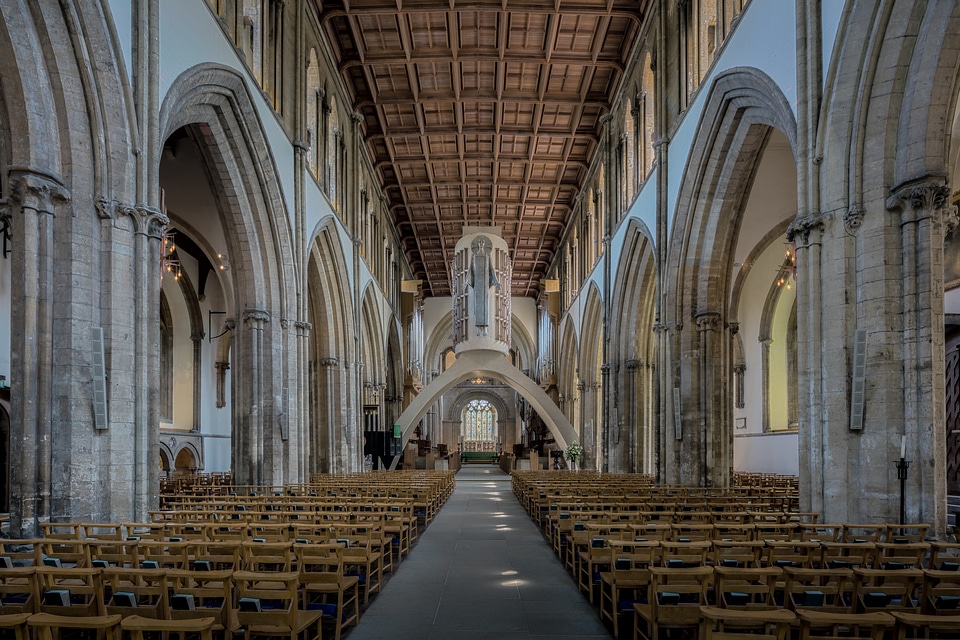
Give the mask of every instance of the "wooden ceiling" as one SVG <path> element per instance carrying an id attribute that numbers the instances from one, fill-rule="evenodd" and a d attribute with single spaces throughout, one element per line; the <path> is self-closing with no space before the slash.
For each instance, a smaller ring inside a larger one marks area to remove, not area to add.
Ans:
<path id="1" fill-rule="evenodd" d="M 601 131 L 600 117 L 606 113 L 623 77 L 625 65 L 647 0 L 468 0 L 343 0 L 339 3 L 316 0 L 329 45 L 350 95 L 353 110 L 361 115 L 364 138 L 414 275 L 424 280 L 424 295 L 450 296 L 450 265 L 463 225 L 497 225 L 511 250 L 514 296 L 535 296 L 558 247 L 599 142 Z"/>

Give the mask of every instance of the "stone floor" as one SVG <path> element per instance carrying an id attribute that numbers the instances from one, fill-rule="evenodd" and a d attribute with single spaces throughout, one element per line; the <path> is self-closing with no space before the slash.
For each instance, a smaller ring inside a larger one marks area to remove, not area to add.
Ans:
<path id="1" fill-rule="evenodd" d="M 587 639 L 611 637 L 511 491 L 510 478 L 495 466 L 469 465 L 458 473 L 456 490 L 418 542 L 362 616 L 359 625 L 345 634 L 345 640 L 422 640 L 433 639 L 456 640 L 490 639 L 505 640 L 535 638 Z"/>

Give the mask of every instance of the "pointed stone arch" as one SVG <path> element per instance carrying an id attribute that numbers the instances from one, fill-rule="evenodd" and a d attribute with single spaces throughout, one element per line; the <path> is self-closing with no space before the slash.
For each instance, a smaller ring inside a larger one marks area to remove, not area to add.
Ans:
<path id="1" fill-rule="evenodd" d="M 733 449 L 732 416 L 729 391 L 730 373 L 729 283 L 733 265 L 733 244 L 738 234 L 742 211 L 771 130 L 777 130 L 786 137 L 795 159 L 797 154 L 796 120 L 788 100 L 774 81 L 761 71 L 748 67 L 735 67 L 718 75 L 711 85 L 683 175 L 673 218 L 665 268 L 662 317 L 670 333 L 664 343 L 666 350 L 658 360 L 670 369 L 662 371 L 660 402 L 666 419 L 661 431 L 675 435 L 662 440 L 660 480 L 707 486 L 726 486 L 732 481 Z M 679 412 L 673 411 L 676 397 L 680 402 Z M 681 416 L 681 424 L 674 424 L 675 412 Z"/>
<path id="2" fill-rule="evenodd" d="M 656 313 L 657 281 L 656 259 L 652 236 L 641 220 L 630 219 L 616 271 L 611 328 L 613 338 L 612 349 L 621 372 L 615 378 L 620 413 L 617 428 L 621 430 L 620 440 L 611 455 L 611 470 L 653 473 L 659 431 L 654 428 L 654 364 L 656 360 L 656 343 L 653 329 Z"/>
<path id="3" fill-rule="evenodd" d="M 350 376 L 350 364 L 355 358 L 353 351 L 355 338 L 354 312 L 347 266 L 336 223 L 333 218 L 328 216 L 313 236 L 307 270 L 308 292 L 308 317 L 312 327 L 309 344 L 310 400 L 308 468 L 311 473 L 326 473 L 354 471 L 358 469 L 361 444 L 356 428 L 352 427 L 344 398 L 351 397 L 354 392 L 354 376 Z"/>
<path id="4" fill-rule="evenodd" d="M 579 352 L 578 339 L 575 326 L 571 317 L 567 315 L 561 328 L 561 340 L 558 355 L 558 377 L 559 401 L 561 410 L 571 423 L 576 431 L 579 432 L 579 414 L 577 407 L 579 400 L 579 393 L 577 387 Z"/>
<path id="5" fill-rule="evenodd" d="M 397 421 L 402 430 L 401 442 L 406 442 L 428 409 L 446 392 L 458 384 L 474 377 L 491 377 L 502 381 L 526 399 L 541 417 L 562 450 L 578 438 L 568 420 L 545 392 L 530 378 L 517 368 L 500 352 L 487 350 L 469 350 L 460 353 L 453 365 L 427 386 L 401 414 Z M 395 468 L 399 458 L 395 458 L 390 468 Z"/>
<path id="6" fill-rule="evenodd" d="M 187 69 L 173 82 L 160 110 L 160 126 L 164 139 L 183 126 L 193 137 L 207 172 L 218 207 L 228 252 L 234 265 L 229 274 L 236 302 L 232 347 L 231 379 L 233 386 L 233 443 L 232 468 L 236 483 L 275 484 L 298 480 L 299 468 L 298 407 L 290 406 L 287 396 L 289 385 L 296 384 L 296 359 L 305 355 L 297 353 L 290 321 L 297 318 L 292 304 L 301 290 L 294 266 L 288 215 L 277 170 L 263 127 L 243 76 L 225 66 L 206 63 Z"/>
<path id="7" fill-rule="evenodd" d="M 585 294 L 585 300 L 582 318 L 582 332 L 580 344 L 578 371 L 578 389 L 580 393 L 581 427 L 580 435 L 584 453 L 582 468 L 607 469 L 609 464 L 606 458 L 608 431 L 604 423 L 603 398 L 603 371 L 604 307 L 599 288 L 595 282 L 591 282 Z"/>

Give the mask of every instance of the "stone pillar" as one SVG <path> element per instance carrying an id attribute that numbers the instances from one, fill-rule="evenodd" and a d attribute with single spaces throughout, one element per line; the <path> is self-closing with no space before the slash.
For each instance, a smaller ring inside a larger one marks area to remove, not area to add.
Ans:
<path id="1" fill-rule="evenodd" d="M 641 426 L 639 417 L 644 415 L 643 406 L 644 397 L 642 393 L 637 393 L 637 369 L 643 366 L 643 360 L 631 359 L 626 362 L 627 374 L 627 396 L 626 400 L 627 412 L 626 437 L 622 444 L 626 449 L 627 472 L 634 473 L 642 471 L 638 462 L 644 460 L 646 452 L 644 435 L 639 432 Z"/>
<path id="2" fill-rule="evenodd" d="M 937 534 L 945 533 L 946 522 L 946 444 L 944 426 L 944 382 L 945 364 L 944 343 L 943 254 L 944 225 L 956 226 L 956 210 L 949 202 L 950 190 L 942 178 L 930 177 L 911 181 L 894 189 L 887 205 L 890 210 L 901 213 L 903 352 L 903 419 L 900 433 L 884 438 L 886 447 L 900 444 L 897 435 L 906 437 L 906 460 L 911 462 L 906 489 L 906 521 L 932 523 Z M 891 503 L 898 503 L 899 496 L 891 496 Z"/>
<path id="3" fill-rule="evenodd" d="M 798 218 L 788 228 L 787 240 L 796 243 L 797 273 L 798 387 L 798 445 L 801 510 L 820 512 L 824 511 L 824 460 L 825 426 L 823 418 L 823 353 L 821 265 L 824 219 L 817 211 Z"/>
<path id="4" fill-rule="evenodd" d="M 265 426 L 266 407 L 265 388 L 270 369 L 270 360 L 267 356 L 265 330 L 271 316 L 265 311 L 258 309 L 246 309 L 243 313 L 242 322 L 237 333 L 234 380 L 237 391 L 234 395 L 233 456 L 234 483 L 239 484 L 264 484 L 266 477 L 264 466 L 266 462 L 265 438 L 267 433 Z"/>
<path id="5" fill-rule="evenodd" d="M 133 328 L 135 336 L 134 371 L 136 376 L 134 427 L 133 513 L 140 519 L 147 519 L 149 509 L 157 508 L 159 500 L 159 469 L 155 461 L 159 447 L 159 410 L 156 390 L 159 386 L 159 352 L 160 332 L 159 328 L 160 304 L 158 273 L 161 257 L 161 243 L 168 219 L 160 210 L 141 206 L 125 211 L 135 219 L 134 296 L 135 315 Z"/>
<path id="6" fill-rule="evenodd" d="M 309 474 L 311 450 L 310 445 L 312 441 L 309 434 L 310 402 L 310 380 L 309 363 L 311 323 L 306 321 L 296 321 L 294 325 L 296 332 L 297 391 L 296 432 L 293 436 L 296 440 L 298 452 L 296 456 L 298 467 L 298 477 L 301 482 L 309 482 Z"/>
<path id="7" fill-rule="evenodd" d="M 732 463 L 732 427 L 729 423 L 729 416 L 725 415 L 722 396 L 724 368 L 724 356 L 720 337 L 723 331 L 720 312 L 704 311 L 695 315 L 698 334 L 699 352 L 698 377 L 699 407 L 699 454 L 700 461 L 699 480 L 702 486 L 727 486 L 730 482 Z M 698 476 L 694 473 L 687 479 L 688 483 Z"/>
<path id="8" fill-rule="evenodd" d="M 321 358 L 320 364 L 323 369 L 323 376 L 325 393 L 322 404 L 326 408 L 324 424 L 316 436 L 315 445 L 311 448 L 315 458 L 322 452 L 328 452 L 328 458 L 318 458 L 314 473 L 329 473 L 338 470 L 340 462 L 336 450 L 338 437 L 337 428 L 338 421 L 335 403 L 339 360 L 335 357 Z"/>
<path id="9" fill-rule="evenodd" d="M 45 175 L 15 172 L 10 176 L 12 245 L 11 310 L 11 471 L 11 530 L 23 538 L 39 535 L 38 523 L 50 521 L 52 493 L 52 364 L 54 273 L 54 218 L 57 209 L 69 201 L 69 194 L 60 184 Z"/>

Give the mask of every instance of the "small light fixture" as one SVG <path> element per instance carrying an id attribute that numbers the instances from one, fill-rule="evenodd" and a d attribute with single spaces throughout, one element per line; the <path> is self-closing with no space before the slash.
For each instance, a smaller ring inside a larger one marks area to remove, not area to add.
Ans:
<path id="1" fill-rule="evenodd" d="M 784 261 L 778 269 L 778 274 L 776 282 L 776 287 L 786 286 L 787 290 L 792 289 L 792 283 L 796 282 L 797 276 L 796 253 L 796 247 L 794 242 L 787 242 L 785 245 L 785 254 Z"/>
<path id="2" fill-rule="evenodd" d="M 230 268 L 230 264 L 228 259 L 226 255 L 218 252 L 217 257 L 218 263 L 218 267 L 219 271 L 228 271 Z"/>
<path id="3" fill-rule="evenodd" d="M 176 231 L 172 230 L 164 234 L 161 263 L 162 275 L 164 271 L 171 274 L 175 282 L 179 281 L 181 274 L 181 266 L 176 254 L 176 246 L 174 240 Z"/>

